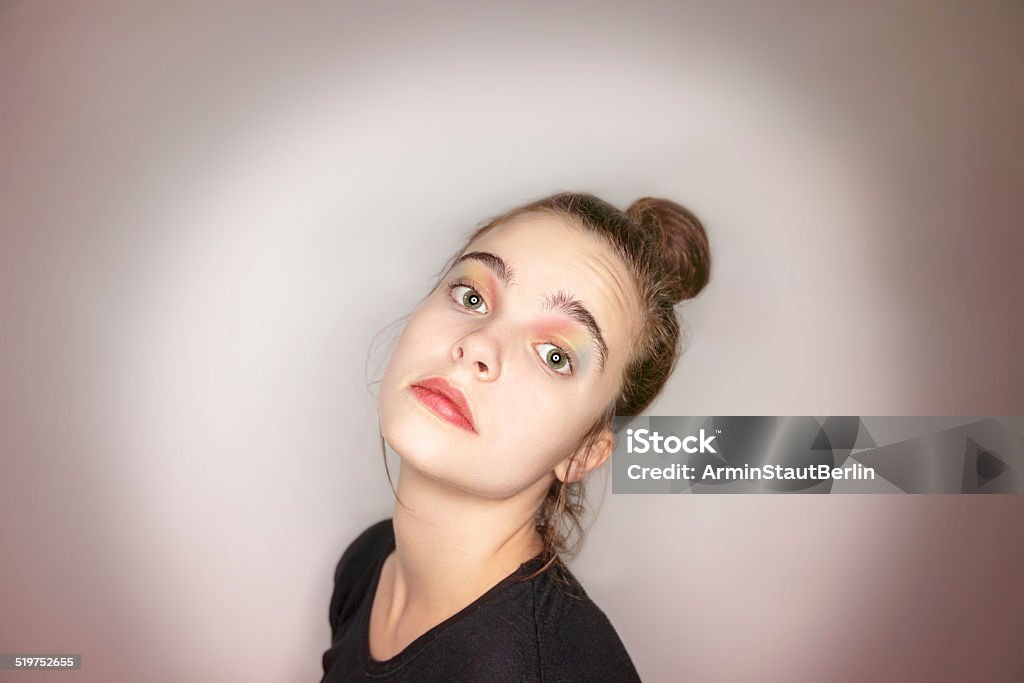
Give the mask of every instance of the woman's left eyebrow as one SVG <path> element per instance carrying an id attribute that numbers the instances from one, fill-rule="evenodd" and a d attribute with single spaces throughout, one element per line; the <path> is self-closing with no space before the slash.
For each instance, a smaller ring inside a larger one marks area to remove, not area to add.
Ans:
<path id="1" fill-rule="evenodd" d="M 590 338 L 598 360 L 598 372 L 603 373 L 607 355 L 607 346 L 600 327 L 591 313 L 582 303 L 563 290 L 545 295 L 544 310 L 565 315 L 584 328 Z"/>

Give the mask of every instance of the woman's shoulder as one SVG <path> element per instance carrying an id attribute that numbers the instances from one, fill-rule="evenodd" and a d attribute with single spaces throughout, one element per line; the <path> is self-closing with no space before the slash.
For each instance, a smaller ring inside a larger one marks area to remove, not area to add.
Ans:
<path id="1" fill-rule="evenodd" d="M 329 614 L 332 633 L 337 636 L 338 627 L 358 608 L 360 600 L 365 596 L 377 564 L 394 548 L 394 535 L 392 519 L 388 518 L 374 523 L 362 532 L 347 546 L 334 570 L 334 585 Z"/>
<path id="2" fill-rule="evenodd" d="M 535 584 L 536 615 L 541 662 L 546 675 L 558 679 L 557 672 L 571 672 L 575 675 L 582 675 L 584 680 L 639 681 L 639 675 L 618 633 L 605 612 L 598 606 L 571 572 L 565 569 L 550 578 Z"/>
<path id="3" fill-rule="evenodd" d="M 354 568 L 372 561 L 379 553 L 388 551 L 394 544 L 394 534 L 392 518 L 388 518 L 377 522 L 371 525 L 363 531 L 351 542 L 343 553 L 336 567 L 335 576 L 336 580 L 348 569 Z"/>

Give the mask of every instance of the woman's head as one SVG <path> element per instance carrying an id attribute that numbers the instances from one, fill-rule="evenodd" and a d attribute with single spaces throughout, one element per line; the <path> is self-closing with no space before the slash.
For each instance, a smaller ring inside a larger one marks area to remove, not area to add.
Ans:
<path id="1" fill-rule="evenodd" d="M 411 316 L 389 361 L 382 383 L 379 404 L 382 435 L 410 467 L 456 489 L 485 498 L 532 497 L 538 502 L 538 525 L 551 558 L 569 549 L 561 528 L 567 522 L 578 531 L 583 477 L 606 460 L 612 449 L 612 416 L 639 414 L 656 396 L 672 371 L 679 354 L 679 327 L 673 305 L 698 293 L 708 281 L 710 258 L 706 234 L 694 215 L 675 203 L 649 198 L 636 201 L 624 212 L 591 195 L 564 193 L 545 198 L 501 215 L 479 228 L 448 263 L 438 284 Z M 466 397 L 472 426 L 444 420 L 445 405 L 430 409 L 430 397 L 414 386 L 441 377 Z"/>

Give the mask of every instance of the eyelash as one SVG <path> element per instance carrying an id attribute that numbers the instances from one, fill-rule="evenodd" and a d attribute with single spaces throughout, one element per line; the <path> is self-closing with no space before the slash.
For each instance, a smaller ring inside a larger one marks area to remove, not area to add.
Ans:
<path id="1" fill-rule="evenodd" d="M 577 359 L 574 353 L 552 342 L 542 342 L 553 346 L 566 356 L 570 369 L 570 373 L 561 373 L 550 368 L 545 361 L 544 365 L 548 367 L 548 371 L 562 377 L 570 377 L 576 374 L 577 363 Z M 465 280 L 457 279 L 448 283 L 447 288 L 450 299 L 454 301 L 453 292 L 455 288 L 462 286 L 471 289 L 479 294 L 479 290 L 471 283 Z M 459 302 L 455 302 L 459 307 L 466 310 L 470 310 Z"/>

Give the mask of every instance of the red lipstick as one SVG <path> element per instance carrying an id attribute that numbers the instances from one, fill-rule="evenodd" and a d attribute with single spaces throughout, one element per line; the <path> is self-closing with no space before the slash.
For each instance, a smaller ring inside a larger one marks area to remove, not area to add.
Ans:
<path id="1" fill-rule="evenodd" d="M 438 416 L 452 424 L 465 430 L 475 433 L 475 429 L 472 414 L 467 400 L 463 392 L 442 377 L 436 376 L 415 382 L 410 388 L 418 399 L 422 403 Z"/>

